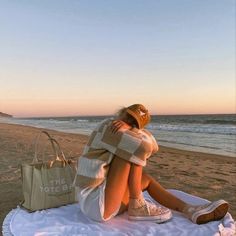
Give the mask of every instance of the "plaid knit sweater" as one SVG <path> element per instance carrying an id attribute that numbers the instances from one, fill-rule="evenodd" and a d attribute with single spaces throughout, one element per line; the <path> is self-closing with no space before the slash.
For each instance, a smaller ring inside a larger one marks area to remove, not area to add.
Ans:
<path id="1" fill-rule="evenodd" d="M 126 129 L 120 129 L 118 132 L 114 133 L 111 132 L 111 127 L 113 119 L 106 119 L 98 125 L 92 133 L 88 142 L 84 149 L 82 155 L 79 159 L 78 164 L 78 170 L 77 174 L 76 185 L 81 189 L 85 188 L 90 187 L 94 188 L 102 183 L 105 179 L 109 170 L 109 166 L 114 156 L 116 156 L 130 162 L 139 165 L 144 166 L 146 165 L 146 161 L 153 153 L 157 151 L 158 147 L 155 138 L 147 131 L 143 129 L 142 130 L 134 128 L 130 130 Z"/>

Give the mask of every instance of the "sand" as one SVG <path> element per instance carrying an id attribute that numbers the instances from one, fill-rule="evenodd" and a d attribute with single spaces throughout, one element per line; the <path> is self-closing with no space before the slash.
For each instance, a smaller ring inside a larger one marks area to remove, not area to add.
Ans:
<path id="1" fill-rule="evenodd" d="M 181 150 L 160 146 L 158 153 L 149 159 L 147 166 L 144 170 L 150 174 L 166 188 L 171 188 L 180 190 L 212 201 L 223 198 L 230 203 L 230 212 L 235 220 L 236 218 L 236 158 Z M 26 126 L 0 123 L 0 214 L 0 219 L 1 225 L 7 213 L 12 209 L 16 207 L 19 202 L 23 199 L 21 190 L 20 167 L 21 163 L 31 163 L 34 153 L 34 142 L 37 135 L 42 129 Z M 53 137 L 57 139 L 67 157 L 74 158 L 78 158 L 81 154 L 82 150 L 88 139 L 87 135 L 76 134 L 72 134 L 48 130 Z M 47 154 L 51 155 L 50 146 L 46 145 L 47 139 L 42 137 L 38 147 L 39 151 L 38 153 L 41 158 L 43 152 Z"/>

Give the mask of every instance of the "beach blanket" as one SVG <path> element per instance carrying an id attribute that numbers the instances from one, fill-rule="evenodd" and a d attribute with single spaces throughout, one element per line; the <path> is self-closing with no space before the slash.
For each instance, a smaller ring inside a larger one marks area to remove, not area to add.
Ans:
<path id="1" fill-rule="evenodd" d="M 128 218 L 127 213 L 117 216 L 109 221 L 104 223 L 95 222 L 87 218 L 80 210 L 79 204 L 72 204 L 66 206 L 29 213 L 21 208 L 14 209 L 7 215 L 3 223 L 3 236 L 15 235 L 19 236 L 23 236 L 35 235 L 39 236 L 52 235 L 62 236 L 71 235 L 96 236 L 119 236 L 132 235 L 137 236 L 145 235 L 152 236 L 156 235 L 161 236 L 168 236 L 172 235 L 177 236 L 232 236 L 236 233 L 234 220 L 228 212 L 221 221 L 216 221 L 201 225 L 194 224 L 179 212 L 173 212 L 173 218 L 168 222 L 162 224 L 158 224 L 153 222 L 145 222 L 129 221 Z M 176 190 L 167 190 L 187 202 L 195 205 L 207 203 L 207 200 Z M 144 195 L 146 199 L 150 199 L 149 193 L 145 192 Z"/>

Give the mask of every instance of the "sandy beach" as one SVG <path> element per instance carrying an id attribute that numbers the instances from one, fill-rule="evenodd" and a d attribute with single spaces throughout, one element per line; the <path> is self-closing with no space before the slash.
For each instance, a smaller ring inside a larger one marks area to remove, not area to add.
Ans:
<path id="1" fill-rule="evenodd" d="M 212 201 L 223 198 L 230 203 L 230 212 L 235 220 L 236 218 L 236 158 L 217 155 L 199 153 L 174 149 L 161 146 L 158 153 L 149 159 L 148 163 L 145 170 L 157 180 L 166 188 L 178 189 L 186 192 Z M 16 207 L 18 203 L 22 200 L 20 172 L 20 165 L 23 163 L 31 163 L 34 153 L 34 142 L 36 137 L 41 129 L 25 126 L 0 123 L 0 215 L 1 226 L 7 213 L 12 209 Z M 67 157 L 74 158 L 79 158 L 83 148 L 89 138 L 85 135 L 77 134 L 72 134 L 48 130 L 53 137 L 57 139 Z M 41 151 L 45 149 L 45 153 L 50 153 L 50 148 L 46 143 L 47 139 L 43 136 L 39 144 L 39 157 L 43 156 Z"/>

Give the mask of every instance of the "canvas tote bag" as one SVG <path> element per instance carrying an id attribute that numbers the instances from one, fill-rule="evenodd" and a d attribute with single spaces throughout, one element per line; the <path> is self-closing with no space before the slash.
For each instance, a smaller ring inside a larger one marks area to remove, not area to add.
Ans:
<path id="1" fill-rule="evenodd" d="M 72 160 L 67 160 L 58 142 L 49 135 L 45 130 L 41 133 L 47 135 L 49 141 L 52 147 L 55 156 L 54 160 L 50 161 L 39 161 L 37 157 L 37 145 L 39 138 L 39 136 L 36 140 L 35 145 L 35 153 L 32 164 L 22 164 L 21 166 L 22 188 L 23 192 L 24 200 L 20 205 L 30 211 L 33 211 L 50 208 L 57 207 L 68 204 L 76 202 L 75 188 L 73 182 L 75 177 L 76 171 L 76 162 Z M 58 152 L 61 154 L 59 158 Z"/>

